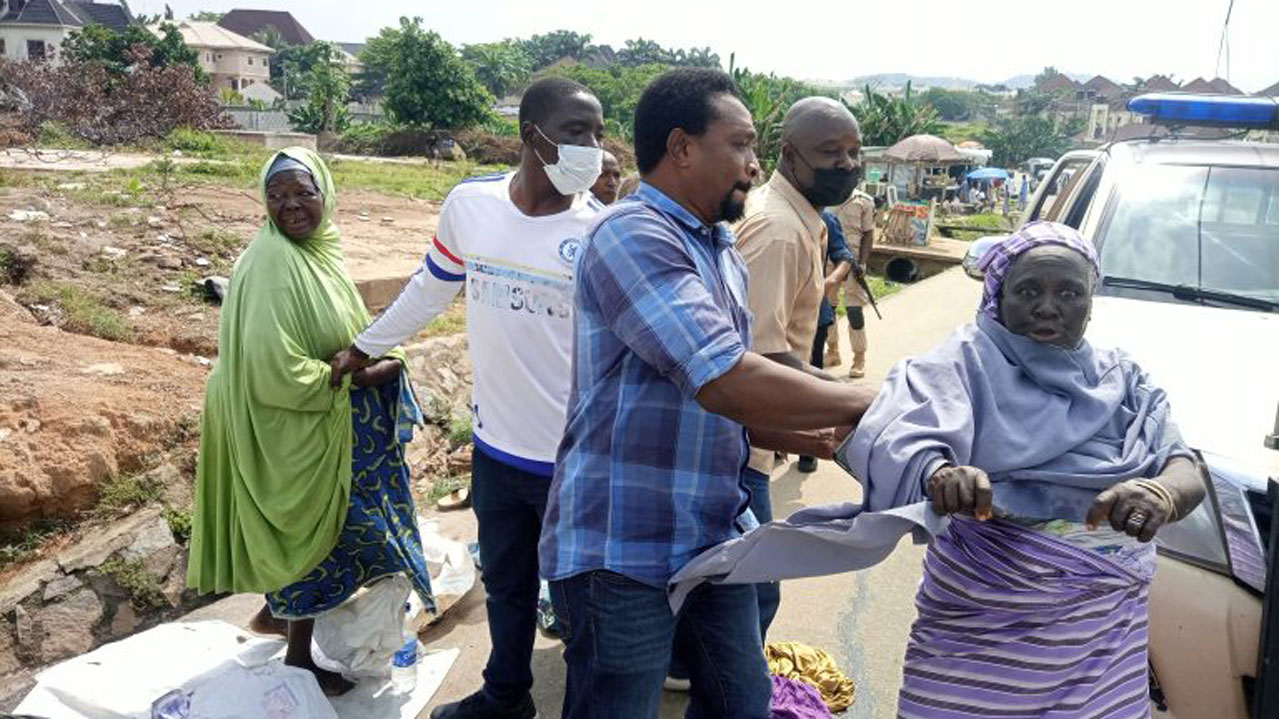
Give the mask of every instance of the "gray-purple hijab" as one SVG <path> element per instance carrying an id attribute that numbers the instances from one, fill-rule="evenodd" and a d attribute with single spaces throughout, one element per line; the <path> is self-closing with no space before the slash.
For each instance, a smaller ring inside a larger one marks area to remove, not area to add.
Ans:
<path id="1" fill-rule="evenodd" d="M 984 274 L 984 289 L 979 312 L 997 322 L 1001 322 L 999 311 L 1002 285 L 1014 260 L 1023 253 L 1042 245 L 1060 245 L 1076 251 L 1088 260 L 1094 272 L 1094 278 L 1100 274 L 1099 259 L 1094 246 L 1075 229 L 1063 224 L 1044 221 L 1036 221 L 1025 225 L 1004 241 L 990 248 L 981 261 L 980 267 Z"/>
<path id="2" fill-rule="evenodd" d="M 1035 246 L 1057 243 L 1075 249 L 1096 265 L 1096 253 L 1072 230 L 1048 223 L 1034 223 L 995 248 L 987 261 L 986 295 L 974 323 L 960 327 L 938 347 L 922 355 L 901 361 L 890 373 L 857 429 L 836 452 L 836 461 L 863 484 L 863 504 L 815 507 L 767 525 L 704 553 L 673 577 L 672 604 L 677 604 L 700 581 L 757 582 L 854 570 L 873 565 L 887 556 L 903 534 L 914 531 L 917 541 L 947 525 L 926 504 L 925 484 L 932 473 L 944 463 L 975 466 L 985 470 L 993 483 L 995 515 L 1032 520 L 1067 519 L 1082 523 L 1097 493 L 1122 480 L 1155 476 L 1173 456 L 1192 456 L 1171 419 L 1167 396 L 1132 359 L 1119 350 L 1095 348 L 1085 340 L 1076 349 L 1063 349 L 1012 333 L 997 321 L 999 289 L 1014 258 Z"/>

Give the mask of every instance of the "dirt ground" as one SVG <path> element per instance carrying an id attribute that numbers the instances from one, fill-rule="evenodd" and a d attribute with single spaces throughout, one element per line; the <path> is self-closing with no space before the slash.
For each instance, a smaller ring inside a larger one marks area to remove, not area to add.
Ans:
<path id="1" fill-rule="evenodd" d="M 264 216 L 255 197 L 224 185 L 184 185 L 171 191 L 135 186 L 119 190 L 121 179 L 109 173 L 38 173 L 0 175 L 0 289 L 10 300 L 0 302 L 0 533 L 38 517 L 69 517 L 93 505 L 103 480 L 154 466 L 162 455 L 175 454 L 185 482 L 190 480 L 205 376 L 216 348 L 219 307 L 206 296 L 201 280 L 208 275 L 229 276 L 233 261 L 258 230 Z M 352 276 L 358 283 L 381 280 L 393 283 L 410 275 L 420 264 L 438 220 L 438 203 L 361 191 L 341 194 L 337 215 Z"/>
<path id="2" fill-rule="evenodd" d="M 43 186 L 0 187 L 0 252 L 25 248 L 37 262 L 14 294 L 46 323 L 65 327 L 67 319 L 53 296 L 71 286 L 120 317 L 127 331 L 111 337 L 208 357 L 216 353 L 217 308 L 206 301 L 198 281 L 209 275 L 229 276 L 234 257 L 252 240 L 264 218 L 257 200 L 245 192 L 216 185 L 184 187 L 172 195 L 175 205 L 150 204 L 151 197 L 132 198 L 97 190 L 91 179 L 69 182 L 53 192 Z M 438 221 L 438 203 L 357 191 L 340 196 L 336 220 L 341 228 L 350 271 L 357 282 L 408 276 L 418 267 Z M 44 212 L 49 219 L 20 222 L 7 218 L 14 210 Z"/>

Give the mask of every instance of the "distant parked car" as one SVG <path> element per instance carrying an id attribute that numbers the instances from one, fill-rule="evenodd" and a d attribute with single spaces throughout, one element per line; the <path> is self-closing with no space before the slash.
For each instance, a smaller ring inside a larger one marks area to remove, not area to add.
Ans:
<path id="1" fill-rule="evenodd" d="M 1174 416 L 1188 442 L 1199 454 L 1210 496 L 1196 512 L 1158 534 L 1160 565 L 1149 599 L 1152 696 L 1159 710 L 1154 716 L 1182 719 L 1275 719 L 1279 714 L 1279 537 L 1270 536 L 1279 488 L 1279 145 L 1220 139 L 1190 139 L 1176 130 L 1157 139 L 1130 140 L 1064 155 L 1044 175 L 1022 221 L 1051 220 L 1073 226 L 1097 246 L 1103 269 L 1087 336 L 1094 344 L 1125 348 L 1169 394 Z M 1279 129 L 1279 101 L 1263 98 L 1155 94 L 1133 98 L 1128 107 L 1161 125 Z M 979 260 L 1001 236 L 976 240 L 963 263 L 970 274 L 980 277 Z"/>

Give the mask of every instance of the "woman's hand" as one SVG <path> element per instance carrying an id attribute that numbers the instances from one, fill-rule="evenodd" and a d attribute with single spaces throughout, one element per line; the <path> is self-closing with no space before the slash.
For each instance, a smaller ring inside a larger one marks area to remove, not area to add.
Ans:
<path id="1" fill-rule="evenodd" d="M 940 515 L 960 513 L 974 515 L 980 522 L 990 518 L 993 494 L 991 483 L 986 473 L 977 467 L 947 465 L 937 470 L 928 481 L 927 492 L 932 501 L 933 510 Z"/>
<path id="2" fill-rule="evenodd" d="M 1108 519 L 1113 529 L 1124 532 L 1144 542 L 1151 541 L 1163 524 L 1186 516 L 1196 508 L 1207 493 L 1204 478 L 1197 463 L 1185 457 L 1176 457 L 1167 462 L 1159 476 L 1148 480 L 1130 480 L 1116 485 L 1098 495 L 1085 521 L 1090 530 Z M 1155 491 L 1140 485 L 1156 483 Z"/>
<path id="3" fill-rule="evenodd" d="M 359 387 L 365 387 L 378 386 L 395 380 L 399 375 L 401 368 L 401 363 L 394 359 L 382 359 L 352 373 L 352 385 Z"/>
<path id="4" fill-rule="evenodd" d="M 1141 486 L 1136 480 L 1130 480 L 1119 483 L 1100 493 L 1095 500 L 1085 521 L 1087 528 L 1091 530 L 1107 521 L 1114 530 L 1126 533 L 1144 543 L 1154 538 L 1159 528 L 1172 518 L 1173 507 L 1157 493 Z"/>
<path id="5" fill-rule="evenodd" d="M 330 359 L 331 375 L 331 385 L 335 390 L 341 387 L 343 375 L 350 373 L 354 373 L 369 366 L 371 358 L 357 347 L 353 345 L 340 351 Z"/>

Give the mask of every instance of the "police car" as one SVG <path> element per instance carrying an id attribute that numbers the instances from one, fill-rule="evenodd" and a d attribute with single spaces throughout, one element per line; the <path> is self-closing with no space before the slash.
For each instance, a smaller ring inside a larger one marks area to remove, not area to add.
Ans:
<path id="1" fill-rule="evenodd" d="M 1271 611 L 1267 598 L 1279 608 L 1279 530 L 1271 537 L 1271 518 L 1279 502 L 1279 241 L 1279 144 L 1245 141 L 1246 134 L 1279 131 L 1279 102 L 1272 98 L 1207 96 L 1171 93 L 1136 96 L 1127 106 L 1148 119 L 1149 136 L 1065 154 L 1044 177 L 1022 220 L 1051 220 L 1073 226 L 1096 245 L 1103 266 L 1087 336 L 1094 345 L 1123 347 L 1168 391 L 1173 413 L 1187 442 L 1200 454 L 1210 495 L 1197 512 L 1159 533 L 1160 565 L 1150 596 L 1150 656 L 1155 717 L 1231 719 L 1279 717 L 1279 611 Z M 974 242 L 963 263 L 969 274 L 980 278 L 979 262 L 987 249 L 1004 237 L 987 237 Z"/>

